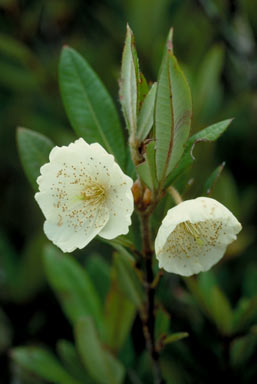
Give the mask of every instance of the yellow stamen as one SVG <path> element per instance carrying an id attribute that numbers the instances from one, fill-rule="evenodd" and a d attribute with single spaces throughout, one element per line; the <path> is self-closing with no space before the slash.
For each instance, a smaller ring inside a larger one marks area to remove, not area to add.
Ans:
<path id="1" fill-rule="evenodd" d="M 202 236 L 201 238 L 201 234 L 203 236 L 202 232 L 199 224 L 195 223 L 195 224 L 190 223 L 189 221 L 186 221 L 182 223 L 183 226 L 185 231 L 191 235 L 192 235 L 194 239 L 198 245 L 202 246 L 204 245 L 204 241 Z"/>
<path id="2" fill-rule="evenodd" d="M 103 201 L 106 195 L 106 192 L 104 186 L 101 185 L 96 183 L 91 182 L 90 184 L 86 185 L 80 195 L 75 197 L 76 200 L 82 200 L 91 204 L 96 205 L 97 205 Z"/>

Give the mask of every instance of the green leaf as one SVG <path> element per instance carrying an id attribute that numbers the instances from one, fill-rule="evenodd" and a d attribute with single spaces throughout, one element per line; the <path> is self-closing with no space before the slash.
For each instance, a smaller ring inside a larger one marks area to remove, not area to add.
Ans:
<path id="1" fill-rule="evenodd" d="M 37 190 L 38 188 L 36 181 L 40 173 L 40 167 L 49 161 L 49 154 L 54 145 L 47 137 L 41 134 L 28 129 L 22 128 L 18 128 L 17 133 L 17 143 L 20 157 L 22 165 L 26 175 L 34 190 Z"/>
<path id="2" fill-rule="evenodd" d="M 139 67 L 138 69 L 139 73 L 138 84 L 138 111 L 140 111 L 142 107 L 144 101 L 149 91 L 149 87 L 147 82 L 142 72 L 139 71 Z M 135 56 L 137 60 L 136 52 L 135 55 Z M 138 61 L 138 59 L 136 62 L 137 65 Z M 135 49 L 134 50 L 135 52 Z"/>
<path id="3" fill-rule="evenodd" d="M 124 368 L 118 360 L 106 350 L 104 348 L 100 340 L 93 322 L 90 317 L 84 317 L 79 319 L 75 327 L 75 338 L 77 347 L 82 360 L 89 374 L 96 383 L 101 384 L 122 384 L 125 372 Z"/>
<path id="4" fill-rule="evenodd" d="M 17 273 L 14 279 L 14 284 L 12 294 L 12 300 L 16 302 L 25 302 L 31 300 L 40 290 L 45 283 L 45 276 L 43 268 L 42 256 L 43 248 L 45 244 L 45 238 L 42 233 L 31 236 L 25 247 L 24 251 L 22 253 L 22 258 L 20 258 Z"/>
<path id="5" fill-rule="evenodd" d="M 184 172 L 191 166 L 195 159 L 193 155 L 193 150 L 195 145 L 199 142 L 205 141 L 206 142 L 214 142 L 224 133 L 227 128 L 231 123 L 233 119 L 229 119 L 222 121 L 209 126 L 198 132 L 189 138 L 186 144 L 184 153 L 180 161 L 177 166 L 168 176 L 165 185 L 167 186 L 174 182 L 175 179 Z"/>
<path id="6" fill-rule="evenodd" d="M 54 355 L 48 351 L 41 348 L 35 347 L 19 347 L 11 350 L 11 355 L 15 362 L 17 363 L 25 369 L 53 383 L 60 384 L 79 384 L 80 382 L 70 376 L 61 365 Z"/>
<path id="7" fill-rule="evenodd" d="M 257 313 L 257 295 L 256 295 L 250 299 L 248 299 L 244 298 L 240 300 L 234 314 L 234 327 L 233 327 L 235 332 L 240 331 L 245 329 L 256 319 Z"/>
<path id="8" fill-rule="evenodd" d="M 165 341 L 163 341 L 165 345 L 168 344 L 178 341 L 189 336 L 190 335 L 186 332 L 178 332 L 167 336 L 164 340 Z"/>
<path id="9" fill-rule="evenodd" d="M 207 194 L 205 195 L 210 196 L 216 183 L 221 175 L 222 172 L 225 166 L 225 162 L 222 162 L 211 174 L 206 181 L 204 187 L 204 194 Z"/>
<path id="10" fill-rule="evenodd" d="M 138 104 L 137 95 L 138 92 L 137 87 L 138 65 L 135 48 L 135 41 L 134 36 L 129 26 L 127 24 L 127 30 L 124 48 L 122 58 L 121 74 L 120 83 L 120 100 L 125 121 L 131 137 L 136 138 L 137 122 L 137 102 Z"/>
<path id="11" fill-rule="evenodd" d="M 113 272 L 111 288 L 108 293 L 105 304 L 105 324 L 107 339 L 106 337 L 106 342 L 111 349 L 116 352 L 120 350 L 127 338 L 132 326 L 136 313 L 136 308 L 133 302 L 127 299 L 126 295 L 124 293 L 120 288 L 117 278 L 117 271 L 114 270 Z"/>
<path id="12" fill-rule="evenodd" d="M 210 319 L 214 322 L 216 326 L 223 335 L 228 335 L 232 332 L 233 326 L 233 312 L 230 303 L 225 295 L 217 285 L 215 277 L 211 271 L 199 275 L 201 277 L 197 280 L 193 278 L 188 278 L 184 279 L 184 280 L 191 292 L 194 297 L 197 301 L 201 308 Z"/>
<path id="13" fill-rule="evenodd" d="M 55 292 L 65 313 L 72 324 L 75 324 L 79 317 L 88 315 L 92 316 L 99 330 L 103 331 L 103 317 L 100 299 L 88 274 L 71 256 L 62 253 L 54 247 L 49 245 L 45 250 L 44 256 L 46 275 L 50 285 Z"/>
<path id="14" fill-rule="evenodd" d="M 251 357 L 256 350 L 257 340 L 257 335 L 255 334 L 248 334 L 244 336 L 243 337 L 237 338 L 232 342 L 231 349 L 231 362 L 232 366 L 239 366 L 243 367 L 251 358 Z"/>
<path id="15" fill-rule="evenodd" d="M 151 190 L 155 190 L 157 187 L 156 167 L 155 160 L 155 146 L 156 144 L 154 140 L 147 145 L 146 146 L 145 161 L 137 166 L 137 171 L 140 177 L 143 181 Z"/>
<path id="16" fill-rule="evenodd" d="M 101 298 L 102 303 L 104 303 L 106 296 L 110 286 L 110 278 L 111 268 L 109 264 L 106 260 L 106 258 L 102 257 L 98 254 L 93 254 L 90 255 L 90 258 L 87 259 L 86 266 L 86 270 L 89 276 L 93 276 L 94 278 L 94 285 L 96 288 L 98 293 Z"/>
<path id="17" fill-rule="evenodd" d="M 199 120 L 203 121 L 213 116 L 219 107 L 222 100 L 222 90 L 220 86 L 221 80 L 221 74 L 224 63 L 224 47 L 216 45 L 209 50 L 203 59 L 201 65 L 197 69 L 197 74 L 196 85 L 193 89 L 193 103 L 194 115 L 195 121 L 199 123 Z"/>
<path id="18" fill-rule="evenodd" d="M 59 78 L 61 93 L 65 109 L 71 124 L 78 136 L 83 137 L 88 143 L 99 142 L 109 153 L 113 154 L 117 161 L 124 167 L 125 155 L 125 151 L 124 140 L 117 112 L 112 100 L 104 86 L 96 74 L 86 61 L 81 55 L 71 48 L 66 46 L 62 50 L 59 68 Z"/>
<path id="19" fill-rule="evenodd" d="M 114 264 L 117 271 L 117 276 L 120 286 L 123 291 L 127 296 L 135 305 L 138 309 L 141 308 L 145 298 L 143 288 L 142 290 L 142 285 L 133 267 L 133 261 L 127 257 L 127 255 L 121 252 L 114 255 Z"/>
<path id="20" fill-rule="evenodd" d="M 168 50 L 164 55 L 160 71 L 158 82 L 156 99 L 155 118 L 156 152 L 157 176 L 159 180 L 163 180 L 171 171 L 175 167 L 183 153 L 185 144 L 189 135 L 192 111 L 192 104 L 190 90 L 187 82 L 182 71 L 179 66 L 177 60 L 168 46 Z"/>
<path id="21" fill-rule="evenodd" d="M 151 88 L 144 100 L 143 104 L 138 117 L 138 124 L 137 137 L 140 142 L 144 140 L 148 135 L 153 125 L 155 100 L 157 88 L 157 83 L 154 83 Z"/>
<path id="22" fill-rule="evenodd" d="M 158 339 L 169 332 L 170 324 L 170 317 L 169 313 L 165 311 L 161 306 L 158 310 L 155 311 L 155 339 Z"/>
<path id="23" fill-rule="evenodd" d="M 15 59 L 25 64 L 32 60 L 32 61 L 35 60 L 33 53 L 29 50 L 27 46 L 20 41 L 9 36 L 10 35 L 4 34 L 0 34 L 0 50 L 1 54 L 3 54 L 13 59 Z"/>
<path id="24" fill-rule="evenodd" d="M 216 286 L 212 288 L 210 297 L 209 298 L 211 312 L 213 320 L 216 324 L 216 325 L 223 334 L 230 334 L 232 329 L 233 321 L 233 312 L 229 302 L 227 298 L 224 293 L 220 290 L 218 286 Z"/>
<path id="25" fill-rule="evenodd" d="M 74 345 L 70 342 L 66 340 L 59 340 L 57 343 L 57 352 L 61 359 L 63 364 L 69 373 L 76 379 L 85 384 L 93 384 L 91 380 L 87 375 L 81 362 L 78 354 Z"/>

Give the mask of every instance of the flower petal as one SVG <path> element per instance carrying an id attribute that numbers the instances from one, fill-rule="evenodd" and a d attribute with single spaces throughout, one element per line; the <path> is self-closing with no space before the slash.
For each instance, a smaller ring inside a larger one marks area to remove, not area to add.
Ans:
<path id="1" fill-rule="evenodd" d="M 104 227 L 99 234 L 102 237 L 108 239 L 112 239 L 122 234 L 128 234 L 128 228 L 131 223 L 131 217 L 134 207 L 134 202 L 132 193 L 131 188 L 133 183 L 132 179 L 127 176 L 123 173 L 118 165 L 114 162 L 111 172 L 111 176 L 110 187 L 109 192 L 107 196 L 106 205 L 108 208 L 110 214 L 108 223 Z"/>
<path id="2" fill-rule="evenodd" d="M 167 271 L 179 274 L 185 276 L 189 276 L 209 269 L 221 259 L 225 252 L 226 248 L 232 241 L 236 239 L 236 235 L 241 229 L 241 225 L 228 209 L 214 199 L 202 197 L 196 199 L 186 201 L 169 210 L 160 227 L 156 238 L 155 245 L 156 255 L 159 262 L 159 266 Z"/>
<path id="3" fill-rule="evenodd" d="M 71 252 L 78 248 L 81 249 L 85 247 L 95 236 L 99 234 L 99 233 L 106 223 L 108 221 L 109 215 L 108 211 L 104 208 L 98 210 L 96 215 L 92 216 L 90 215 L 86 218 L 81 217 L 83 223 L 81 222 L 79 227 L 71 233 L 71 229 L 70 225 L 66 222 L 61 225 L 57 223 L 46 220 L 44 224 L 44 231 L 47 237 L 64 252 Z"/>
<path id="4" fill-rule="evenodd" d="M 98 143 L 88 145 L 82 138 L 67 146 L 53 148 L 49 157 L 51 161 L 40 168 L 41 175 L 37 178 L 39 190 L 35 197 L 46 219 L 44 229 L 47 236 L 51 240 L 65 252 L 70 252 L 77 248 L 82 248 L 106 227 L 102 237 L 111 238 L 115 237 L 123 233 L 127 233 L 133 206 L 132 194 L 130 190 L 133 181 L 126 176 L 115 162 L 113 156 L 108 154 Z M 121 198 L 125 203 L 124 208 L 121 202 Z M 118 212 L 120 217 L 115 218 Z"/>

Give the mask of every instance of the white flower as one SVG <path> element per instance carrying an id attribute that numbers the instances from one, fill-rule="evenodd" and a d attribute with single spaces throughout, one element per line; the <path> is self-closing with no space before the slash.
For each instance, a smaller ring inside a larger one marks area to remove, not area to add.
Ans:
<path id="1" fill-rule="evenodd" d="M 183 202 L 169 210 L 160 227 L 155 242 L 155 249 L 157 258 L 159 261 L 159 267 L 171 272 L 184 276 L 189 276 L 209 269 L 221 259 L 225 252 L 228 245 L 236 239 L 236 235 L 241 231 L 241 225 L 231 212 L 220 203 L 213 199 L 204 197 L 201 197 Z"/>
<path id="2" fill-rule="evenodd" d="M 89 145 L 81 138 L 67 146 L 54 147 L 49 155 L 50 162 L 42 166 L 40 170 L 41 174 L 37 180 L 39 192 L 34 196 L 45 216 L 44 231 L 46 236 L 64 252 L 71 252 L 77 248 L 83 248 L 97 235 L 107 239 L 112 239 L 122 234 L 126 234 L 131 223 L 131 216 L 133 209 L 133 196 L 131 190 L 133 182 L 129 177 L 125 175 L 115 161 L 113 156 L 107 153 L 102 146 L 97 143 Z"/>

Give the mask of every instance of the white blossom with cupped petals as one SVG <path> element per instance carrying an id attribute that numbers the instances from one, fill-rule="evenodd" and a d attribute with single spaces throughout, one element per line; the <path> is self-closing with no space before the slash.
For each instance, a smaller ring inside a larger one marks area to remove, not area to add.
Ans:
<path id="1" fill-rule="evenodd" d="M 184 276 L 190 276 L 197 273 L 208 270 L 222 258 L 226 250 L 227 246 L 235 240 L 242 227 L 236 218 L 227 208 L 217 201 L 213 199 L 204 197 L 200 197 L 195 199 L 185 201 L 174 207 L 169 210 L 160 227 L 155 242 L 155 246 L 156 256 L 159 262 L 159 267 L 169 272 Z"/>
<path id="2" fill-rule="evenodd" d="M 54 147 L 49 156 L 50 162 L 42 166 L 40 170 L 41 174 L 38 178 L 39 192 L 35 194 L 35 198 L 39 205 L 46 219 L 44 225 L 44 231 L 47 237 L 64 252 L 72 252 L 77 248 L 82 249 L 97 235 L 107 239 L 112 239 L 122 234 L 126 234 L 131 223 L 131 216 L 134 206 L 131 188 L 133 183 L 132 179 L 125 175 L 115 161 L 113 156 L 107 153 L 103 147 L 97 143 L 88 144 L 81 138 L 68 146 Z"/>

